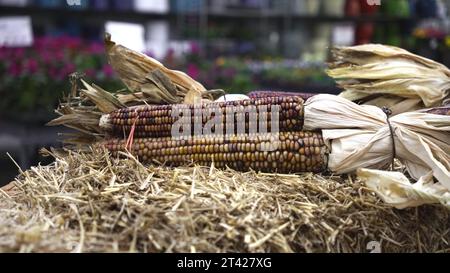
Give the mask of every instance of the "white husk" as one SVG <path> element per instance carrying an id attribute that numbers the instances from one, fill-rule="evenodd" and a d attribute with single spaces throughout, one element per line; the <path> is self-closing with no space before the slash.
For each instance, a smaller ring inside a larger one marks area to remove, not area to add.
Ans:
<path id="1" fill-rule="evenodd" d="M 386 114 L 378 107 L 367 105 L 358 105 L 346 99 L 330 95 L 317 95 L 308 100 L 305 105 L 305 113 L 304 130 L 317 130 L 322 129 L 324 139 L 331 149 L 329 157 L 328 168 L 332 171 L 338 173 L 346 173 L 353 172 L 361 168 L 386 169 L 392 161 L 392 143 L 390 130 L 386 120 Z M 414 179 L 419 180 L 431 172 L 441 186 L 450 192 L 450 116 L 438 115 L 415 112 L 408 112 L 391 117 L 390 122 L 394 132 L 394 136 L 396 152 L 396 157 L 405 165 L 408 172 Z"/>
<path id="2" fill-rule="evenodd" d="M 215 101 L 215 102 L 219 102 L 234 101 L 246 100 L 250 99 L 247 95 L 241 94 L 228 94 L 220 97 L 216 100 Z"/>

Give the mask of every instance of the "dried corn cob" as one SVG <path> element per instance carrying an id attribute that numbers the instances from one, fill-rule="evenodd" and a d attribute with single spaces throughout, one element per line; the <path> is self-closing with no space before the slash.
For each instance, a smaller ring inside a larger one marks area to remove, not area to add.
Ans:
<path id="1" fill-rule="evenodd" d="M 446 105 L 446 106 L 439 107 L 427 110 L 426 113 L 428 113 L 440 115 L 446 115 L 450 116 L 450 105 Z"/>
<path id="2" fill-rule="evenodd" d="M 273 91 L 253 91 L 249 93 L 248 92 L 248 97 L 252 98 L 253 99 L 267 98 L 272 97 L 288 97 L 293 96 L 300 97 L 304 100 L 306 100 L 313 96 L 318 94 L 312 93 L 301 93 L 293 92 Z"/>
<path id="3" fill-rule="evenodd" d="M 186 140 L 176 139 L 168 137 L 158 138 L 144 138 L 136 139 L 130 150 L 132 154 L 137 155 L 141 162 L 165 162 L 170 165 L 177 166 L 192 162 L 207 166 L 214 162 L 215 167 L 222 168 L 229 167 L 236 170 L 245 171 L 252 169 L 257 171 L 291 173 L 312 171 L 313 172 L 320 172 L 326 169 L 327 155 L 327 150 L 320 132 L 302 131 L 295 132 L 283 132 L 279 134 L 276 142 L 267 135 L 257 135 L 253 136 L 248 134 L 236 135 L 229 138 L 221 137 L 190 138 Z M 126 141 L 121 139 L 111 139 L 104 142 L 104 146 L 115 156 L 121 151 L 125 151 Z"/>
<path id="4" fill-rule="evenodd" d="M 269 121 L 272 117 L 271 110 L 276 108 L 273 106 L 279 106 L 279 131 L 297 131 L 302 129 L 303 123 L 303 100 L 299 97 L 279 97 L 277 98 L 266 98 L 236 101 L 203 104 L 195 107 L 202 110 L 209 110 L 216 109 L 222 112 L 224 135 L 228 126 L 233 126 L 236 133 L 239 122 L 244 123 L 245 133 L 249 133 L 249 127 L 256 124 L 262 117 Z M 134 134 L 135 137 L 166 137 L 171 136 L 172 125 L 181 118 L 178 116 L 172 117 L 172 112 L 184 109 L 188 110 L 192 118 L 190 127 L 191 131 L 190 135 L 193 135 L 195 128 L 192 123 L 197 119 L 201 118 L 201 125 L 204 126 L 212 117 L 205 114 L 199 117 L 195 115 L 194 105 L 147 105 L 147 106 L 124 108 L 113 112 L 103 118 L 101 124 L 104 129 L 108 129 L 112 135 L 121 136 L 130 132 L 133 126 L 135 127 Z M 248 113 L 242 116 L 234 115 L 232 120 L 227 119 L 227 108 L 236 111 L 241 110 L 248 106 L 256 106 L 257 115 L 256 120 L 252 119 Z M 267 122 L 269 132 L 271 123 Z"/>

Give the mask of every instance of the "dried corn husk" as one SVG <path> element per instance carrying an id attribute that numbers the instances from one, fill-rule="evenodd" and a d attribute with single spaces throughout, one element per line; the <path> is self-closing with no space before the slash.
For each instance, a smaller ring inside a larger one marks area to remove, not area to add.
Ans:
<path id="1" fill-rule="evenodd" d="M 309 99 L 305 104 L 305 110 L 304 130 L 315 130 L 322 129 L 323 138 L 328 144 L 331 151 L 329 156 L 328 167 L 331 171 L 338 173 L 351 173 L 361 168 L 380 169 L 387 169 L 391 162 L 393 155 L 391 135 L 386 114 L 378 107 L 367 105 L 358 105 L 346 99 L 337 96 L 327 95 L 318 95 Z M 390 118 L 390 123 L 393 129 L 396 152 L 396 158 L 405 165 L 407 172 L 416 180 L 424 179 L 431 174 L 438 182 L 439 188 L 445 188 L 446 192 L 450 192 L 450 116 L 416 112 L 410 112 L 397 115 Z"/>
<path id="2" fill-rule="evenodd" d="M 65 143 L 80 144 L 91 143 L 104 137 L 104 133 L 99 125 L 101 116 L 121 108 L 139 105 L 152 104 L 176 104 L 181 103 L 192 104 L 211 101 L 223 94 L 223 90 L 207 90 L 200 84 L 182 72 L 168 69 L 152 58 L 112 42 L 110 34 L 105 35 L 105 44 L 108 60 L 129 90 L 113 92 L 109 92 L 94 84 L 89 84 L 81 79 L 83 87 L 78 91 L 77 84 L 78 76 L 71 78 L 72 86 L 70 95 L 63 100 L 56 112 L 61 116 L 46 124 L 50 126 L 63 125 L 77 130 L 79 134 L 72 134 L 69 138 L 65 139 Z"/>
<path id="3" fill-rule="evenodd" d="M 193 79 L 186 74 L 180 71 L 170 70 L 156 60 L 144 54 L 134 51 L 116 43 L 111 40 L 111 35 L 107 33 L 105 36 L 105 44 L 108 61 L 124 83 L 133 94 L 140 99 L 145 98 L 146 102 L 155 104 L 166 103 L 172 104 L 185 102 L 186 103 L 193 103 L 196 99 L 191 94 L 195 94 L 201 99 L 209 94 L 203 85 Z M 195 90 L 195 93 L 191 92 L 189 97 L 185 100 L 186 95 L 190 90 Z M 127 101 L 132 100 L 133 96 L 126 96 Z"/>
<path id="4" fill-rule="evenodd" d="M 440 106 L 449 95 L 450 89 L 450 70 L 443 65 L 396 47 L 374 44 L 368 44 L 351 47 L 337 47 L 332 50 L 333 62 L 329 64 L 328 74 L 337 80 L 338 85 L 345 90 L 339 95 L 353 101 L 358 101 L 368 105 L 383 106 L 391 107 L 394 114 L 415 110 L 426 107 Z"/>
<path id="5" fill-rule="evenodd" d="M 426 204 L 441 204 L 450 209 L 450 191 L 440 183 L 434 183 L 432 177 L 432 172 L 420 178 L 416 183 L 412 184 L 404 174 L 399 172 L 393 172 L 365 169 L 359 169 L 357 172 L 358 177 L 371 189 L 377 193 L 386 203 L 390 204 L 399 209 L 403 209 L 409 207 L 414 207 Z"/>

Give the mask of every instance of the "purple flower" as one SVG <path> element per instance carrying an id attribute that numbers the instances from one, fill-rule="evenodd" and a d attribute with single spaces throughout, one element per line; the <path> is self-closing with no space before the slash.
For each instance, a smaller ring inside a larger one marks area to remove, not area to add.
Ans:
<path id="1" fill-rule="evenodd" d="M 25 69 L 31 74 L 33 74 L 37 72 L 39 67 L 38 68 L 38 64 L 36 60 L 34 59 L 29 59 L 25 64 Z"/>
<path id="2" fill-rule="evenodd" d="M 144 54 L 152 58 L 155 58 L 154 52 L 150 51 L 145 51 Z"/>
<path id="3" fill-rule="evenodd" d="M 60 74 L 59 74 L 57 69 L 53 67 L 52 67 L 48 69 L 48 76 L 53 80 L 60 80 Z"/>
<path id="4" fill-rule="evenodd" d="M 55 51 L 54 58 L 56 61 L 63 62 L 65 58 L 65 56 L 64 52 L 60 51 L 57 51 L 56 53 Z"/>
<path id="5" fill-rule="evenodd" d="M 64 78 L 68 76 L 70 74 L 76 71 L 76 69 L 75 65 L 71 63 L 67 63 L 61 71 L 62 71 L 62 78 Z"/>
<path id="6" fill-rule="evenodd" d="M 103 44 L 95 42 L 92 42 L 88 48 L 88 53 L 95 54 L 102 54 L 104 52 L 104 48 Z"/>
<path id="7" fill-rule="evenodd" d="M 41 58 L 45 64 L 47 64 L 51 63 L 52 59 L 52 57 L 50 53 L 51 52 L 46 51 L 42 51 L 40 55 Z"/>
<path id="8" fill-rule="evenodd" d="M 107 77 L 112 77 L 114 72 L 113 71 L 112 67 L 108 64 L 107 64 L 103 65 L 103 66 L 102 70 L 106 78 Z"/>
<path id="9" fill-rule="evenodd" d="M 20 76 L 22 72 L 22 68 L 20 64 L 16 62 L 14 62 L 10 64 L 8 68 L 8 74 L 14 77 L 16 77 Z"/>
<path id="10" fill-rule="evenodd" d="M 87 77 L 94 78 L 95 76 L 95 70 L 93 68 L 89 68 L 84 71 Z"/>
<path id="11" fill-rule="evenodd" d="M 76 49 L 80 47 L 82 43 L 81 40 L 81 39 L 74 37 L 67 36 L 63 36 L 58 40 L 57 41 L 61 44 L 59 45 L 64 46 L 71 49 Z"/>
<path id="12" fill-rule="evenodd" d="M 4 59 L 8 58 L 10 52 L 9 51 L 6 47 L 1 47 L 0 45 L 0 59 Z"/>
<path id="13" fill-rule="evenodd" d="M 17 59 L 20 59 L 24 57 L 25 53 L 25 49 L 23 48 L 15 48 L 13 52 L 13 57 Z"/>
<path id="14" fill-rule="evenodd" d="M 192 64 L 188 64 L 187 69 L 187 74 L 191 77 L 195 79 L 197 79 L 199 75 L 200 71 L 198 67 L 196 66 L 198 65 Z"/>
<path id="15" fill-rule="evenodd" d="M 199 44 L 195 42 L 191 42 L 190 45 L 190 49 L 192 54 L 196 55 L 200 54 L 200 48 Z"/>
<path id="16" fill-rule="evenodd" d="M 236 70 L 233 68 L 227 68 L 226 70 L 225 68 L 224 75 L 226 78 L 230 78 L 230 79 L 234 77 L 236 74 Z"/>

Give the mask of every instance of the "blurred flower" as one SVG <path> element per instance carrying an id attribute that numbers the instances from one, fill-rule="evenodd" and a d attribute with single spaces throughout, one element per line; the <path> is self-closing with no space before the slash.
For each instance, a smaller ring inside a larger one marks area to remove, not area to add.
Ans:
<path id="1" fill-rule="evenodd" d="M 25 53 L 25 49 L 23 48 L 15 48 L 13 51 L 13 55 L 14 53 L 13 57 L 17 59 L 19 59 L 23 57 Z"/>
<path id="2" fill-rule="evenodd" d="M 102 43 L 94 42 L 93 43 L 92 42 L 88 48 L 88 53 L 95 54 L 104 54 L 105 50 L 105 49 Z"/>
<path id="3" fill-rule="evenodd" d="M 199 44 L 195 42 L 191 42 L 190 45 L 190 53 L 196 55 L 200 54 L 200 48 Z"/>
<path id="4" fill-rule="evenodd" d="M 55 61 L 58 61 L 62 63 L 65 61 L 65 56 L 64 52 L 60 51 L 56 51 L 58 52 L 54 52 L 54 56 L 53 56 Z"/>
<path id="5" fill-rule="evenodd" d="M 36 37 L 32 46 L 21 48 L 0 47 L 0 57 L 2 61 L 0 65 L 0 90 L 11 90 L 0 101 L 0 115 L 11 114 L 45 110 L 51 113 L 61 96 L 61 91 L 67 90 L 69 85 L 68 75 L 78 70 L 86 73 L 89 78 L 107 90 L 113 90 L 123 88 L 118 79 L 113 77 L 112 68 L 107 63 L 102 42 L 84 41 L 77 37 L 60 36 L 62 37 Z"/>
<path id="6" fill-rule="evenodd" d="M 56 39 L 57 44 L 63 47 L 66 47 L 71 49 L 75 49 L 79 48 L 82 42 L 81 43 L 81 39 L 73 37 L 68 37 L 64 36 L 59 39 Z"/>
<path id="7" fill-rule="evenodd" d="M 114 72 L 113 71 L 112 67 L 108 64 L 104 64 L 102 70 L 103 74 L 104 72 L 105 77 L 112 77 Z"/>
<path id="8" fill-rule="evenodd" d="M 34 59 L 30 59 L 26 62 L 25 67 L 25 69 L 31 74 L 35 74 L 38 70 L 38 64 L 36 60 Z"/>
<path id="9" fill-rule="evenodd" d="M 16 63 L 17 62 L 13 62 L 9 65 L 8 69 L 8 73 L 10 76 L 17 77 L 21 75 L 22 71 L 20 64 Z"/>
<path id="10" fill-rule="evenodd" d="M 51 80 L 61 80 L 62 78 L 60 74 L 56 68 L 52 67 L 48 69 L 48 76 L 49 76 Z"/>
<path id="11" fill-rule="evenodd" d="M 226 70 L 225 68 L 224 75 L 227 79 L 228 78 L 232 79 L 237 73 L 235 69 L 233 68 L 227 68 Z"/>
<path id="12" fill-rule="evenodd" d="M 200 71 L 197 65 L 195 64 L 190 63 L 189 65 L 188 63 L 187 70 L 187 74 L 194 79 L 198 79 Z"/>
<path id="13" fill-rule="evenodd" d="M 92 68 L 87 68 L 89 69 L 85 69 L 84 72 L 85 73 L 87 77 L 94 78 L 96 73 L 95 74 L 95 70 Z"/>
<path id="14" fill-rule="evenodd" d="M 221 66 L 223 66 L 225 63 L 225 58 L 221 57 L 220 57 L 216 59 L 216 65 Z"/>
<path id="15" fill-rule="evenodd" d="M 67 63 L 61 71 L 61 73 L 59 77 L 63 79 L 67 78 L 70 74 L 76 71 L 76 66 L 72 63 Z"/>

